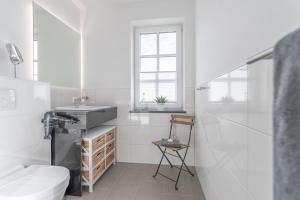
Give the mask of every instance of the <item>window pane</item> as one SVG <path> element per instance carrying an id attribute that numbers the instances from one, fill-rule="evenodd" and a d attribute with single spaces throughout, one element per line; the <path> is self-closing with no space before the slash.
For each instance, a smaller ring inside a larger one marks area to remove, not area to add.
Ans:
<path id="1" fill-rule="evenodd" d="M 164 96 L 168 98 L 166 99 L 170 102 L 175 102 L 177 101 L 176 94 L 176 84 L 175 82 L 172 82 L 168 83 L 159 83 L 159 96 Z"/>
<path id="2" fill-rule="evenodd" d="M 34 47 L 33 51 L 34 55 L 34 60 L 38 60 L 38 41 L 34 41 L 33 44 L 33 49 Z"/>
<path id="3" fill-rule="evenodd" d="M 159 73 L 159 80 L 176 80 L 176 72 L 172 72 L 170 73 Z"/>
<path id="4" fill-rule="evenodd" d="M 247 70 L 245 68 L 241 68 L 239 69 L 238 69 L 230 73 L 231 78 L 247 78 Z"/>
<path id="5" fill-rule="evenodd" d="M 160 33 L 159 36 L 160 45 L 159 50 L 160 48 L 160 54 L 176 54 L 176 32 L 172 32 L 174 33 Z"/>
<path id="6" fill-rule="evenodd" d="M 157 71 L 157 59 L 155 58 L 141 58 L 141 67 L 140 71 L 143 72 L 153 72 Z"/>
<path id="7" fill-rule="evenodd" d="M 157 53 L 157 34 L 143 34 L 140 36 L 141 42 L 141 55 L 156 55 Z"/>
<path id="8" fill-rule="evenodd" d="M 223 98 L 227 97 L 228 93 L 228 85 L 226 81 L 222 82 L 212 82 L 210 83 L 209 96 L 209 101 L 222 101 Z"/>
<path id="9" fill-rule="evenodd" d="M 33 74 L 37 75 L 38 73 L 38 62 L 34 62 Z"/>
<path id="10" fill-rule="evenodd" d="M 143 80 L 141 81 L 146 80 L 155 80 L 156 78 L 156 73 L 140 73 L 140 80 Z"/>
<path id="11" fill-rule="evenodd" d="M 169 57 L 167 58 L 160 58 L 160 71 L 176 71 L 176 57 Z"/>
<path id="12" fill-rule="evenodd" d="M 238 81 L 236 82 L 231 82 L 231 96 L 234 101 L 246 101 L 247 95 L 246 97 L 247 93 L 247 82 Z"/>
<path id="13" fill-rule="evenodd" d="M 140 102 L 153 102 L 155 97 L 155 90 L 156 86 L 155 88 L 156 83 L 154 82 L 150 83 L 140 83 Z"/>

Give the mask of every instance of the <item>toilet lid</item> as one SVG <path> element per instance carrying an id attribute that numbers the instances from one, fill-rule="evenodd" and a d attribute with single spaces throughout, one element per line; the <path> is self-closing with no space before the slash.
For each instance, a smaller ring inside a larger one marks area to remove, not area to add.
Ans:
<path id="1" fill-rule="evenodd" d="M 35 199 L 42 198 L 46 193 L 46 195 L 52 192 L 59 187 L 63 187 L 67 183 L 68 185 L 69 179 L 69 170 L 63 167 L 52 166 L 33 165 L 23 170 L 20 170 L 13 174 L 0 180 L 0 200 L 4 199 L 8 200 L 21 199 Z"/>

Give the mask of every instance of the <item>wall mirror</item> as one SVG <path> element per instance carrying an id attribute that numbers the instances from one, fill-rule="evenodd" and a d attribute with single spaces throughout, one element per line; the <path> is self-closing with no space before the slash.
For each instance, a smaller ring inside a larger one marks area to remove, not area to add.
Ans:
<path id="1" fill-rule="evenodd" d="M 80 34 L 65 24 L 56 17 L 37 4 L 33 3 L 33 24 L 34 29 L 33 44 L 33 79 L 39 81 L 48 82 L 54 86 L 63 87 L 80 88 L 80 75 L 81 71 L 80 66 L 81 60 L 81 46 L 81 38 Z"/>

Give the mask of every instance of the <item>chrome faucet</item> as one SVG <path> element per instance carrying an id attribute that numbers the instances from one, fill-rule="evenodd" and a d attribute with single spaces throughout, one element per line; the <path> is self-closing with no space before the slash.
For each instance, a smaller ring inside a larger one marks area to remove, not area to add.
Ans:
<path id="1" fill-rule="evenodd" d="M 81 97 L 73 97 L 72 101 L 74 105 L 76 108 L 83 104 L 89 99 L 88 96 L 85 96 Z"/>

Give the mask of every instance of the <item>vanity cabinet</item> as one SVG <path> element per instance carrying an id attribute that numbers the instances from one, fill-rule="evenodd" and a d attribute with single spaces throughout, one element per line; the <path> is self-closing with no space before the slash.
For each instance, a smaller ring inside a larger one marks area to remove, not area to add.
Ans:
<path id="1" fill-rule="evenodd" d="M 99 179 L 103 174 L 115 161 L 115 147 L 116 127 L 112 126 L 102 126 L 89 130 L 83 135 L 82 146 L 82 181 L 84 186 L 89 186 L 89 192 L 93 192 L 93 186 Z"/>

